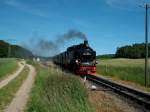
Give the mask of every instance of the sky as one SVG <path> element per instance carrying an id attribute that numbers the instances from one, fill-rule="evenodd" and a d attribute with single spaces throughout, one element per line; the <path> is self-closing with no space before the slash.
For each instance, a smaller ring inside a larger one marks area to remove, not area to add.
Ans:
<path id="1" fill-rule="evenodd" d="M 36 39 L 37 38 L 42 38 L 46 40 L 55 40 L 58 35 L 62 35 L 72 29 L 80 31 L 84 33 L 87 37 L 90 45 L 97 53 L 97 55 L 102 54 L 114 54 L 117 48 L 122 46 L 136 43 L 140 43 L 144 42 L 145 20 L 145 10 L 142 6 L 146 3 L 150 3 L 150 0 L 0 0 L 0 39 L 5 40 L 12 43 L 23 45 L 27 43 L 32 46 L 33 40 L 32 38 Z M 74 44 L 78 44 L 84 41 L 76 38 L 76 40 L 72 40 L 68 41 L 61 47 L 61 51 L 64 51 L 68 47 Z"/>

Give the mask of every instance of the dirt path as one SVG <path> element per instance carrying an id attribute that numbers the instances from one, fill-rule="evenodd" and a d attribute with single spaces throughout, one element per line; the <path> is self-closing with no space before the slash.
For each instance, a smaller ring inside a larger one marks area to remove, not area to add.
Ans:
<path id="1" fill-rule="evenodd" d="M 10 104 L 4 112 L 23 112 L 24 110 L 24 108 L 27 102 L 29 95 L 30 92 L 34 81 L 34 78 L 36 74 L 35 68 L 33 66 L 29 65 L 26 65 L 29 67 L 30 71 L 27 78 L 19 89 L 14 98 Z"/>
<path id="2" fill-rule="evenodd" d="M 6 78 L 4 80 L 0 81 L 0 89 L 7 85 L 9 82 L 19 75 L 21 71 L 22 71 L 25 65 L 25 62 L 23 61 L 19 62 L 18 61 L 19 67 L 19 69 L 14 73 L 10 75 Z"/>

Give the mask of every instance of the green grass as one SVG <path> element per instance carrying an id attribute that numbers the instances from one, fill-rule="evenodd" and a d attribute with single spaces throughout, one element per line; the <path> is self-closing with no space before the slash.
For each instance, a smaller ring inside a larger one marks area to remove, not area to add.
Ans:
<path id="1" fill-rule="evenodd" d="M 72 76 L 62 75 L 62 72 L 56 72 L 56 70 L 54 68 L 52 71 L 52 68 L 48 70 L 47 68 L 36 66 L 37 70 L 37 76 L 35 82 L 35 84 L 31 93 L 31 96 L 29 101 L 27 107 L 26 111 L 29 112 L 90 112 L 94 111 L 92 110 L 88 100 L 88 97 L 87 92 L 83 85 L 79 80 L 78 78 Z"/>
<path id="2" fill-rule="evenodd" d="M 0 112 L 9 104 L 14 97 L 17 91 L 21 85 L 22 83 L 26 78 L 29 71 L 29 68 L 25 67 L 22 72 L 21 72 L 19 76 L 18 76 L 7 85 L 1 89 L 0 90 Z"/>
<path id="3" fill-rule="evenodd" d="M 17 60 L 16 59 L 6 58 L 0 58 L 0 80 L 2 80 L 2 78 L 15 71 L 16 70 L 18 66 L 17 65 Z"/>
<path id="4" fill-rule="evenodd" d="M 99 60 L 99 64 L 97 66 L 97 73 L 103 75 L 107 76 L 111 76 L 122 80 L 131 81 L 141 85 L 144 86 L 144 59 L 109 59 L 107 60 Z M 150 66 L 149 65 L 148 72 L 149 70 L 148 76 L 149 74 L 148 81 L 149 81 L 150 81 Z M 148 63 L 150 64 L 150 59 Z M 150 82 L 149 83 L 149 87 L 150 86 Z"/>

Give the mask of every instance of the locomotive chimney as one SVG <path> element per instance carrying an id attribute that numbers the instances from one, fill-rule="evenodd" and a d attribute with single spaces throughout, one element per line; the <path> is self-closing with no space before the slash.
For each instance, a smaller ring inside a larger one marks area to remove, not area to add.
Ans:
<path id="1" fill-rule="evenodd" d="M 88 44 L 88 40 L 84 40 L 84 45 L 88 47 L 89 45 Z"/>

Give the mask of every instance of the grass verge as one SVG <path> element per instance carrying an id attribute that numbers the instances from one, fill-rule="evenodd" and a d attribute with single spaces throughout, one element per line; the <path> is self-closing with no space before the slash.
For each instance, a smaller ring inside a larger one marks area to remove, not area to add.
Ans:
<path id="1" fill-rule="evenodd" d="M 39 66 L 36 65 L 37 74 L 35 82 L 35 84 L 31 93 L 31 96 L 27 106 L 26 112 L 90 112 L 94 111 L 92 110 L 88 100 L 88 97 L 86 89 L 85 90 L 84 86 L 76 77 L 64 75 L 59 75 L 62 73 L 55 70 L 57 69 L 52 69 L 48 71 L 48 69 L 44 67 Z"/>
<path id="2" fill-rule="evenodd" d="M 14 97 L 17 91 L 23 82 L 26 78 L 29 71 L 29 69 L 26 65 L 25 67 L 21 73 L 18 75 L 20 76 L 18 76 L 7 85 L 1 89 L 0 90 L 0 110 L 1 112 L 4 108 L 5 110 L 5 108 L 11 101 Z"/>
<path id="3" fill-rule="evenodd" d="M 17 60 L 16 59 L 8 58 L 0 58 L 0 80 L 4 77 L 16 70 L 18 66 L 17 65 Z"/>
<path id="4" fill-rule="evenodd" d="M 144 60 L 142 59 L 112 59 L 108 60 L 101 60 L 99 64 L 97 66 L 97 73 L 102 75 L 114 77 L 122 80 L 129 81 L 139 84 L 143 86 L 144 86 Z M 149 72 L 148 77 L 148 82 L 150 79 L 150 72 Z M 150 81 L 148 85 L 150 88 Z M 150 68 L 149 66 L 148 71 L 149 71 L 150 71 Z"/>

